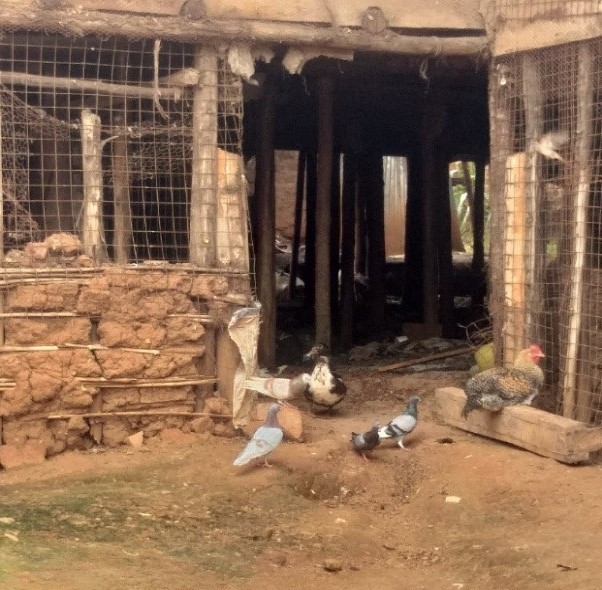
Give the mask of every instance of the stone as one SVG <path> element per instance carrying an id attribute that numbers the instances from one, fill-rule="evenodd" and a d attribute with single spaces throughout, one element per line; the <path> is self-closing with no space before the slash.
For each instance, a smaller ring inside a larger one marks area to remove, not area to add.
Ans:
<path id="1" fill-rule="evenodd" d="M 127 437 L 132 433 L 128 423 L 125 420 L 118 419 L 105 420 L 103 426 L 102 443 L 107 446 L 117 446 L 126 442 Z"/>
<path id="2" fill-rule="evenodd" d="M 304 442 L 304 433 L 302 413 L 295 407 L 287 405 L 283 405 L 278 414 L 277 418 L 280 425 L 286 438 L 293 441 L 300 442 Z M 262 402 L 255 407 L 255 417 L 257 422 L 262 423 L 264 422 L 267 414 L 267 410 L 271 403 L 267 402 Z"/>
<path id="3" fill-rule="evenodd" d="M 142 448 L 144 441 L 144 431 L 139 431 L 134 434 L 127 437 L 127 443 L 131 446 L 135 448 Z"/>
<path id="4" fill-rule="evenodd" d="M 59 233 L 48 236 L 44 242 L 48 247 L 49 250 L 52 254 L 68 256 L 74 256 L 80 253 L 82 247 L 80 239 L 75 234 Z"/>
<path id="5" fill-rule="evenodd" d="M 31 396 L 34 402 L 40 403 L 49 401 L 55 398 L 59 393 L 63 385 L 62 380 L 48 374 L 36 371 L 32 371 L 29 378 L 29 383 L 31 390 Z"/>
<path id="6" fill-rule="evenodd" d="M 230 409 L 226 400 L 222 398 L 216 397 L 208 397 L 204 402 L 203 412 L 209 414 L 230 415 Z"/>
<path id="7" fill-rule="evenodd" d="M 27 441 L 23 446 L 19 445 L 7 444 L 0 446 L 0 464 L 6 469 L 11 469 L 17 467 L 28 465 L 33 465 L 43 463 L 46 457 L 46 445 L 42 443 L 33 441 Z"/>
<path id="8" fill-rule="evenodd" d="M 67 430 L 82 435 L 89 432 L 90 428 L 88 424 L 84 418 L 80 416 L 72 416 L 68 421 Z"/>
<path id="9" fill-rule="evenodd" d="M 330 558 L 324 560 L 323 567 L 326 571 L 331 572 L 338 572 L 342 570 L 342 565 L 341 560 Z"/>
<path id="10" fill-rule="evenodd" d="M 48 245 L 43 242 L 30 242 L 25 245 L 24 251 L 30 259 L 34 261 L 38 261 L 45 260 L 48 254 Z"/>
<path id="11" fill-rule="evenodd" d="M 138 377 L 144 370 L 147 364 L 147 360 L 146 355 L 120 350 L 100 350 L 96 352 L 96 357 L 101 367 L 104 377 L 108 379 L 134 377 Z"/>
<path id="12" fill-rule="evenodd" d="M 205 332 L 203 325 L 191 318 L 179 317 L 170 317 L 165 319 L 164 323 L 166 330 L 166 336 L 167 342 L 171 345 L 190 343 L 195 343 L 202 338 Z"/>
<path id="13" fill-rule="evenodd" d="M 53 283 L 45 285 L 20 285 L 9 290 L 7 295 L 6 306 L 8 310 L 15 311 L 37 310 L 44 311 L 72 311 L 75 307 L 77 298 L 79 291 L 79 285 L 68 283 Z"/>
<path id="14" fill-rule="evenodd" d="M 196 437 L 192 434 L 184 433 L 180 429 L 176 428 L 167 428 L 161 432 L 160 436 L 162 441 L 166 443 L 173 444 L 189 444 L 195 441 Z"/>
<path id="15" fill-rule="evenodd" d="M 192 432 L 197 433 L 213 432 L 215 424 L 212 419 L 208 416 L 201 416 L 196 418 L 190 423 Z"/>
<path id="16" fill-rule="evenodd" d="M 216 424 L 213 430 L 213 434 L 216 436 L 228 438 L 233 438 L 237 436 L 236 430 L 233 425 L 229 422 L 225 423 L 226 422 L 221 422 Z"/>

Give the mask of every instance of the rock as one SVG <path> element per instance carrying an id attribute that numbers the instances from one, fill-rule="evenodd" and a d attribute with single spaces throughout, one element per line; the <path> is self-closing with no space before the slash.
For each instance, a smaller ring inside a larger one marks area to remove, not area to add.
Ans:
<path id="1" fill-rule="evenodd" d="M 48 247 L 49 251 L 54 254 L 69 256 L 76 256 L 81 250 L 81 243 L 79 239 L 76 235 L 63 233 L 57 233 L 49 236 L 44 242 Z"/>
<path id="2" fill-rule="evenodd" d="M 188 444 L 194 441 L 196 437 L 194 435 L 185 433 L 177 428 L 167 428 L 160 433 L 161 440 L 166 443 L 175 444 L 182 444 L 186 443 Z"/>
<path id="3" fill-rule="evenodd" d="M 81 255 L 76 258 L 75 265 L 78 267 L 85 268 L 89 268 L 94 266 L 94 262 L 92 258 L 86 255 Z"/>
<path id="4" fill-rule="evenodd" d="M 282 406 L 278 414 L 278 421 L 286 438 L 298 442 L 303 442 L 304 438 L 304 433 L 302 417 L 302 413 L 295 407 L 286 405 Z M 264 422 L 267 414 L 267 410 L 271 403 L 267 402 L 256 405 L 255 412 L 256 420 L 260 423 Z"/>
<path id="5" fill-rule="evenodd" d="M 116 419 L 106 420 L 103 425 L 102 443 L 107 446 L 117 446 L 124 443 L 131 432 L 129 425 L 124 420 Z"/>
<path id="6" fill-rule="evenodd" d="M 140 448 L 143 446 L 144 438 L 144 431 L 140 431 L 136 433 L 127 437 L 127 443 L 131 446 L 135 448 Z"/>
<path id="7" fill-rule="evenodd" d="M 84 418 L 80 416 L 72 416 L 69 420 L 67 426 L 67 430 L 75 433 L 84 434 L 89 432 L 90 428 L 88 424 Z"/>
<path id="8" fill-rule="evenodd" d="M 192 432 L 197 433 L 213 432 L 215 425 L 212 419 L 208 416 L 203 416 L 195 418 L 190 424 Z"/>
<path id="9" fill-rule="evenodd" d="M 324 560 L 323 567 L 326 571 L 331 572 L 338 572 L 342 570 L 342 565 L 341 560 L 330 558 Z"/>
<path id="10" fill-rule="evenodd" d="M 32 441 L 28 441 L 24 445 L 20 446 L 9 444 L 0 446 L 0 463 L 5 469 L 9 469 L 26 465 L 31 465 L 43 463 L 46 456 L 46 445 L 42 443 Z"/>
<path id="11" fill-rule="evenodd" d="M 24 251 L 32 260 L 37 261 L 45 260 L 48 254 L 48 245 L 43 242 L 30 242 L 25 245 Z"/>
<path id="12" fill-rule="evenodd" d="M 203 410 L 203 412 L 211 414 L 228 415 L 230 414 L 230 409 L 225 399 L 217 397 L 210 397 L 205 400 Z"/>
<path id="13" fill-rule="evenodd" d="M 215 425 L 213 432 L 213 435 L 228 438 L 233 438 L 237 436 L 236 431 L 233 426 L 230 422 L 226 423 L 222 422 Z"/>

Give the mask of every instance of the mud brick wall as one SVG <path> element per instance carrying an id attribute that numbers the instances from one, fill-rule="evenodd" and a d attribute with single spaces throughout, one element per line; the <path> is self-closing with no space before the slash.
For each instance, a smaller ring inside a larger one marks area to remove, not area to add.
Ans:
<path id="1" fill-rule="evenodd" d="M 192 385 L 162 386 L 162 382 L 173 382 L 179 378 L 198 379 L 209 375 L 202 355 L 215 353 L 206 351 L 206 335 L 208 310 L 216 317 L 227 304 L 214 300 L 236 291 L 240 294 L 248 280 L 212 275 L 197 275 L 184 271 L 142 271 L 107 267 L 90 278 L 68 277 L 61 282 L 11 285 L 5 292 L 4 310 L 10 317 L 4 319 L 5 344 L 0 355 L 0 411 L 3 426 L 2 443 L 20 445 L 33 441 L 44 444 L 48 456 L 70 449 L 90 448 L 94 443 L 91 429 L 96 422 L 102 424 L 101 443 L 111 446 L 123 443 L 129 435 L 141 430 L 150 438 L 166 428 L 213 431 L 215 424 L 209 419 L 168 416 L 104 417 L 101 422 L 79 416 L 62 420 L 47 420 L 52 414 L 80 414 L 93 412 L 172 411 L 190 412 L 204 409 L 199 387 Z M 226 404 L 212 397 L 205 404 L 210 411 L 228 415 L 230 411 Z M 126 379 L 145 380 L 146 388 L 117 381 Z M 100 345 L 108 349 L 70 348 L 70 345 Z M 59 350 L 32 350 L 28 348 L 55 345 Z M 110 382 L 98 386 L 99 378 Z M 219 432 L 226 430 L 219 419 Z"/>

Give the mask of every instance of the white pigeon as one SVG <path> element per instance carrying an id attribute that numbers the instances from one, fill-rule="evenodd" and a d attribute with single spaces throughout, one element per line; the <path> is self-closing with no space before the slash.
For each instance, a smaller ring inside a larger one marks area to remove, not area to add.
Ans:
<path id="1" fill-rule="evenodd" d="M 267 460 L 267 456 L 276 449 L 281 442 L 283 437 L 283 432 L 278 423 L 277 414 L 280 410 L 280 405 L 275 403 L 269 406 L 264 424 L 256 430 L 244 449 L 234 461 L 233 464 L 237 466 L 245 465 L 255 459 L 264 458 L 264 464 L 268 467 L 272 466 Z"/>
<path id="2" fill-rule="evenodd" d="M 408 399 L 408 403 L 405 412 L 399 415 L 391 421 L 388 425 L 381 428 L 378 433 L 381 439 L 388 438 L 393 438 L 401 449 L 405 449 L 403 442 L 403 438 L 408 434 L 412 432 L 416 426 L 418 421 L 417 404 L 422 400 L 417 396 L 412 396 Z"/>

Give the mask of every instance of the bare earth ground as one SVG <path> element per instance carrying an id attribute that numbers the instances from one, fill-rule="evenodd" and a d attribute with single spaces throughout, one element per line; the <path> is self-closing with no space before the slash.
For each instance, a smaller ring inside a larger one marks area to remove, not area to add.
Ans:
<path id="1" fill-rule="evenodd" d="M 462 383 L 467 373 L 429 373 L 391 378 L 358 369 L 345 372 L 352 390 L 336 416 L 307 418 L 307 444 L 284 443 L 273 456 L 275 467 L 235 470 L 230 463 L 245 442 L 240 438 L 199 440 L 191 445 L 155 444 L 143 452 L 124 448 L 104 452 L 66 453 L 38 466 L 0 473 L 0 588 L 26 589 L 188 589 L 192 588 L 341 589 L 377 588 L 381 590 L 426 589 L 504 590 L 557 589 L 599 590 L 602 586 L 599 557 L 602 544 L 601 465 L 572 467 L 444 426 L 434 415 L 433 388 Z M 349 432 L 393 417 L 413 390 L 423 395 L 419 427 L 407 441 L 408 451 L 382 444 L 368 463 L 349 449 Z M 342 570 L 330 573 L 322 567 L 327 559 Z M 448 494 L 462 498 L 458 504 L 444 502 Z M 445 437 L 453 439 L 450 445 L 437 440 Z"/>

